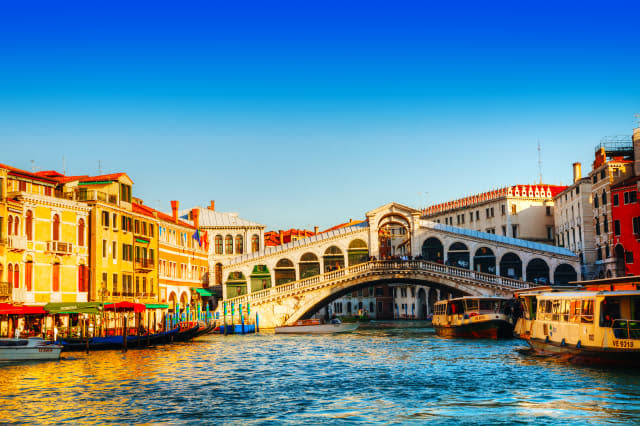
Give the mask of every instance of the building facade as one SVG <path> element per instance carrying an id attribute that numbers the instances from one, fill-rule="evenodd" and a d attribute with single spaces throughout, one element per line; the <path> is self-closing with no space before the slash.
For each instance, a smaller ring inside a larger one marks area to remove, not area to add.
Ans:
<path id="1" fill-rule="evenodd" d="M 595 230 L 593 224 L 592 183 L 590 177 L 581 177 L 581 163 L 573 163 L 573 184 L 563 191 L 557 194 L 554 198 L 555 210 L 554 214 L 555 226 L 555 238 L 557 246 L 565 247 L 577 254 L 580 258 L 583 279 L 592 279 L 597 277 L 597 272 L 595 268 L 596 256 Z"/>
<path id="2" fill-rule="evenodd" d="M 422 211 L 422 218 L 438 223 L 521 239 L 548 244 L 554 244 L 554 219 L 553 212 L 555 196 L 566 189 L 567 186 L 541 185 L 516 185 L 503 188 L 428 207 Z"/>
<path id="3" fill-rule="evenodd" d="M 87 302 L 89 287 L 89 259 L 88 226 L 91 211 L 85 205 L 68 198 L 56 188 L 58 182 L 40 173 L 33 173 L 0 164 L 0 299 L 10 303 L 33 305 L 43 305 L 50 302 Z"/>
<path id="4" fill-rule="evenodd" d="M 195 232 L 198 228 L 198 211 L 193 212 L 194 226 L 178 218 L 178 201 L 172 201 L 172 216 L 144 206 L 137 207 L 143 208 L 159 220 L 159 230 L 158 234 L 159 242 L 158 260 L 159 284 L 159 302 L 168 304 L 171 312 L 177 305 L 183 310 L 188 304 L 194 309 L 205 304 L 211 294 L 207 289 L 209 285 L 209 266 L 206 242 Z"/>
<path id="5" fill-rule="evenodd" d="M 215 210 L 215 200 L 211 202 L 207 208 L 197 207 L 179 212 L 178 216 L 189 224 L 195 225 L 193 212 L 197 212 L 198 230 L 202 234 L 208 248 L 209 270 L 213 272 L 213 281 L 215 286 L 225 298 L 246 294 L 249 290 L 248 286 L 256 290 L 266 288 L 271 285 L 268 272 L 260 270 L 253 271 L 250 278 L 236 272 L 229 272 L 225 278 L 223 271 L 224 265 L 230 260 L 246 254 L 257 252 L 263 247 L 265 226 L 239 217 L 237 213 L 220 212 Z M 224 280 L 226 285 L 222 285 Z"/>
<path id="6" fill-rule="evenodd" d="M 592 184 L 591 196 L 593 208 L 596 256 L 596 263 L 595 272 L 598 278 L 624 276 L 623 262 L 617 260 L 614 251 L 614 238 L 612 218 L 611 187 L 628 179 L 633 176 L 633 145 L 630 137 L 616 137 L 614 138 L 606 138 L 595 148 L 595 157 L 589 177 Z"/>

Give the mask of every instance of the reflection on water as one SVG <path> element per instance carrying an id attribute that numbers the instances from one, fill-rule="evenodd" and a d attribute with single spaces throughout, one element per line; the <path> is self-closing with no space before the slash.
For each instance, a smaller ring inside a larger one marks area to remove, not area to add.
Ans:
<path id="1" fill-rule="evenodd" d="M 0 422 L 58 423 L 65 421 L 75 423 L 146 423 L 157 422 L 180 423 L 200 422 L 245 424 L 251 420 L 276 423 L 362 422 L 399 423 L 510 423 L 514 421 L 565 424 L 588 421 L 629 423 L 640 420 L 640 373 L 623 370 L 602 371 L 519 355 L 514 349 L 524 344 L 518 341 L 476 341 L 439 339 L 428 329 L 392 329 L 388 330 L 364 330 L 351 334 L 332 336 L 286 336 L 267 334 L 252 336 L 209 336 L 195 342 L 127 352 L 65 353 L 59 362 L 0 365 Z"/>

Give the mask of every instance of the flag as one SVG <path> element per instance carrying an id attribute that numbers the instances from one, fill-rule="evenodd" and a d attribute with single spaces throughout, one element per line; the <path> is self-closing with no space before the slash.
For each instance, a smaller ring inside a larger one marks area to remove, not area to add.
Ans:
<path id="1" fill-rule="evenodd" d="M 201 245 L 199 230 L 197 228 L 192 237 L 192 238 L 196 240 L 201 247 Z"/>
<path id="2" fill-rule="evenodd" d="M 202 238 L 202 244 L 205 251 L 208 251 L 209 245 L 208 237 L 208 233 L 209 232 L 205 231 L 204 232 L 201 238 Z"/>

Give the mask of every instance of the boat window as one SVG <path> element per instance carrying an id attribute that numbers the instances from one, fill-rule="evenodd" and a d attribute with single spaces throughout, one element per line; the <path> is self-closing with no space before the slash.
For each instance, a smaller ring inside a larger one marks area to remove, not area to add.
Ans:
<path id="1" fill-rule="evenodd" d="M 570 316 L 569 321 L 572 322 L 580 322 L 581 308 L 581 301 L 579 300 L 575 300 L 570 302 Z"/>
<path id="2" fill-rule="evenodd" d="M 581 322 L 584 323 L 592 323 L 593 321 L 593 315 L 594 301 L 592 300 L 584 300 L 582 301 L 581 312 Z"/>
<path id="3" fill-rule="evenodd" d="M 559 321 L 561 312 L 561 301 L 559 300 L 555 300 L 553 301 L 552 302 L 552 315 L 551 320 L 554 321 Z"/>
<path id="4" fill-rule="evenodd" d="M 569 320 L 570 304 L 570 300 L 567 299 L 562 301 L 562 304 L 561 321 L 568 322 Z"/>
<path id="5" fill-rule="evenodd" d="M 466 312 L 477 311 L 478 309 L 478 300 L 476 299 L 467 299 L 466 302 Z"/>
<path id="6" fill-rule="evenodd" d="M 613 321 L 620 318 L 620 301 L 617 299 L 606 298 L 601 302 L 600 311 L 600 327 L 611 327 Z"/>

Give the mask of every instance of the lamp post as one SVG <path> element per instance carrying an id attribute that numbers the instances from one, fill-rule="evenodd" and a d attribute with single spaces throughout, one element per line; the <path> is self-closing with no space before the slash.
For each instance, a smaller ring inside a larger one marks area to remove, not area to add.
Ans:
<path id="1" fill-rule="evenodd" d="M 104 302 L 105 297 L 107 293 L 107 285 L 106 281 L 101 282 L 101 287 L 99 291 L 102 305 L 102 310 L 101 327 L 101 335 L 104 336 L 106 335 L 105 319 Z M 102 333 L 102 331 L 105 331 L 105 334 Z"/>

